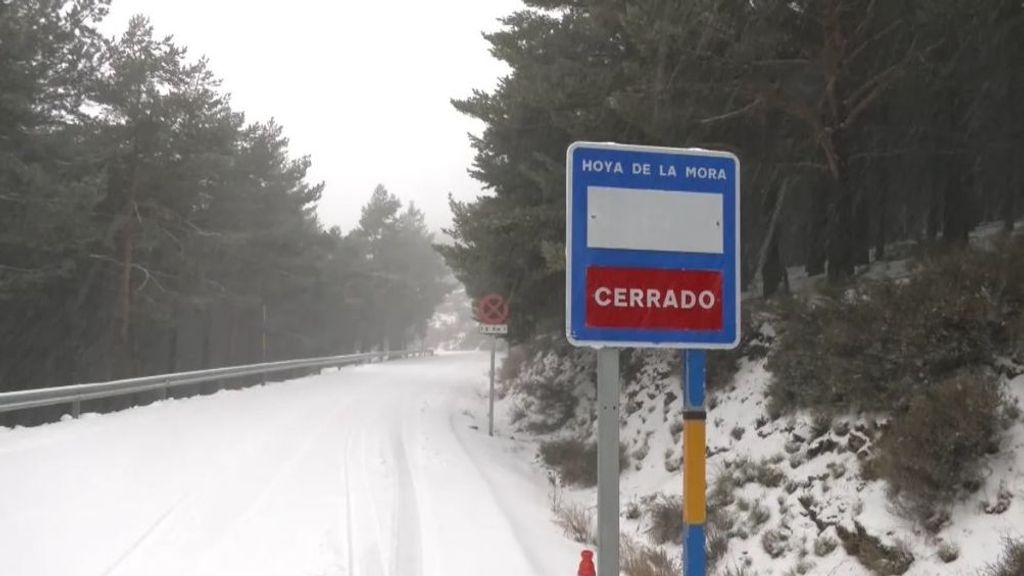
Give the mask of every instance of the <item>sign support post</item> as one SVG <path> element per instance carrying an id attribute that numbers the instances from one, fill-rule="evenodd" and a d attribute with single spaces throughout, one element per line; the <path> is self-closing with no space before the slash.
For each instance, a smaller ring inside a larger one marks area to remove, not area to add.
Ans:
<path id="1" fill-rule="evenodd" d="M 620 472 L 619 451 L 619 350 L 615 348 L 602 348 L 597 351 L 598 448 L 597 461 L 598 491 L 598 576 L 619 576 L 619 476 Z"/>
<path id="2" fill-rule="evenodd" d="M 491 336 L 489 383 L 488 428 L 489 437 L 494 435 L 495 370 L 497 339 L 498 335 L 504 335 L 508 333 L 508 327 L 506 323 L 509 313 L 508 303 L 500 294 L 489 294 L 478 300 L 476 308 L 477 318 L 480 323 L 480 332 Z"/>
<path id="3" fill-rule="evenodd" d="M 683 435 L 684 451 L 683 508 L 684 576 L 704 576 L 706 572 L 705 526 L 706 520 L 706 420 L 705 397 L 705 364 L 706 354 L 704 350 L 686 350 L 683 355 Z"/>
<path id="4" fill-rule="evenodd" d="M 489 406 L 489 421 L 488 426 L 489 436 L 494 436 L 494 411 L 495 389 L 495 361 L 497 342 L 497 336 L 491 335 L 491 341 L 490 364 Z"/>

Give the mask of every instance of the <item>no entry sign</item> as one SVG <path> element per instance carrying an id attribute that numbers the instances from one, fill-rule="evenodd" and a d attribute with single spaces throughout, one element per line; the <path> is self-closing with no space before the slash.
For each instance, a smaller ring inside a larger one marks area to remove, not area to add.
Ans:
<path id="1" fill-rule="evenodd" d="M 490 294 L 481 298 L 478 303 L 477 310 L 477 317 L 479 322 L 486 325 L 497 325 L 504 324 L 508 317 L 509 311 L 507 303 L 501 295 L 495 294 Z"/>
<path id="2" fill-rule="evenodd" d="M 739 339 L 738 224 L 739 161 L 733 154 L 713 151 L 577 142 L 567 150 L 567 336 L 574 345 L 697 348 L 731 348 Z"/>

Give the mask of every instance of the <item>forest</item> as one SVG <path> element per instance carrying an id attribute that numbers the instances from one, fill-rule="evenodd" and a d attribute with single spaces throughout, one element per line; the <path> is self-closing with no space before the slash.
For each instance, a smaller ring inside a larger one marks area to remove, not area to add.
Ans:
<path id="1" fill-rule="evenodd" d="M 1009 230 L 1024 210 L 1024 5 L 1018 0 L 796 0 L 526 0 L 524 9 L 504 18 L 500 30 L 486 35 L 492 53 L 511 69 L 493 91 L 476 91 L 452 102 L 458 110 L 485 123 L 485 131 L 471 139 L 476 151 L 473 173 L 489 192 L 472 202 L 452 201 L 454 245 L 444 248 L 444 256 L 472 296 L 492 291 L 508 293 L 512 310 L 511 337 L 521 342 L 538 333 L 561 331 L 564 321 L 565 150 L 572 141 L 583 140 L 729 150 L 742 162 L 742 278 L 745 289 L 766 297 L 787 290 L 789 270 L 798 267 L 837 286 L 849 281 L 863 264 L 885 257 L 887 248 L 904 240 L 941 251 L 963 246 L 978 223 L 1000 221 Z"/>
<path id="2" fill-rule="evenodd" d="M 193 57 L 171 37 L 157 37 L 145 16 L 134 17 L 122 35 L 107 39 L 96 28 L 110 8 L 106 0 L 10 0 L 0 4 L 0 391 L 104 380 L 192 369 L 416 345 L 434 309 L 450 288 L 444 264 L 434 249 L 422 212 L 379 186 L 362 211 L 358 226 L 347 233 L 322 225 L 315 212 L 324 185 L 307 180 L 311 159 L 291 157 L 284 128 L 272 120 L 251 121 L 233 107 L 206 59 Z"/>

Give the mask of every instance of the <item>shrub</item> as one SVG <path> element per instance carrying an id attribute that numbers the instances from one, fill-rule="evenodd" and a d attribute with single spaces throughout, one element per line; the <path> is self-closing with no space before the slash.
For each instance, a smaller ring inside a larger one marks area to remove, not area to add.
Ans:
<path id="1" fill-rule="evenodd" d="M 956 544 L 948 542 L 943 542 L 938 546 L 937 553 L 938 557 L 945 563 L 949 563 L 953 562 L 959 558 L 960 551 L 958 546 Z"/>
<path id="2" fill-rule="evenodd" d="M 762 526 L 769 521 L 771 517 L 771 513 L 769 509 L 762 505 L 760 500 L 755 500 L 749 511 L 749 522 L 755 533 Z"/>
<path id="3" fill-rule="evenodd" d="M 766 531 L 762 536 L 761 541 L 763 549 L 771 558 L 776 559 L 780 557 L 789 550 L 789 533 L 780 528 L 773 528 Z"/>
<path id="4" fill-rule="evenodd" d="M 661 495 L 649 504 L 647 511 L 650 520 L 650 524 L 647 530 L 648 535 L 656 543 L 661 544 L 681 542 L 683 524 L 682 497 Z"/>
<path id="5" fill-rule="evenodd" d="M 738 487 L 753 483 L 772 488 L 779 487 L 786 478 L 785 473 L 778 469 L 774 462 L 779 462 L 773 458 L 768 458 L 755 461 L 748 458 L 742 457 L 735 461 L 730 471 Z"/>
<path id="6" fill-rule="evenodd" d="M 554 510 L 556 518 L 556 524 L 563 529 L 564 534 L 576 542 L 583 544 L 594 544 L 596 540 L 593 529 L 594 521 L 592 511 L 576 504 L 571 504 L 566 506 L 559 506 Z"/>
<path id="7" fill-rule="evenodd" d="M 510 382 L 519 376 L 526 364 L 531 359 L 532 351 L 528 346 L 520 344 L 521 345 L 510 346 L 506 355 L 501 363 L 498 376 L 499 382 Z"/>
<path id="8" fill-rule="evenodd" d="M 837 540 L 827 535 L 822 535 L 815 540 L 814 547 L 814 554 L 819 557 L 824 557 L 829 555 L 837 548 L 838 544 Z"/>
<path id="9" fill-rule="evenodd" d="M 510 382 L 509 389 L 518 395 L 517 401 L 523 408 L 526 414 L 519 424 L 523 430 L 536 434 L 547 434 L 562 429 L 574 418 L 588 380 L 594 369 L 595 357 L 591 350 L 562 350 L 552 344 L 548 344 L 553 350 L 535 356 L 515 380 Z"/>
<path id="10" fill-rule="evenodd" d="M 757 340 L 759 333 L 755 328 L 752 318 L 753 314 L 746 308 L 747 303 L 743 303 L 745 307 L 741 313 L 741 340 L 736 348 L 729 350 L 713 350 L 708 352 L 706 356 L 705 373 L 706 386 L 709 391 L 715 391 L 723 389 L 730 385 L 740 367 L 741 358 L 747 357 L 752 358 L 763 357 L 765 350 L 764 344 Z"/>
<path id="11" fill-rule="evenodd" d="M 708 512 L 706 524 L 706 552 L 708 573 L 713 573 L 717 564 L 728 550 L 729 534 L 735 524 L 735 519 L 726 508 L 710 508 Z"/>
<path id="12" fill-rule="evenodd" d="M 1021 340 L 1010 330 L 1024 314 L 1024 240 L 1017 240 L 1006 248 L 992 252 L 976 250 L 961 251 L 927 261 L 905 284 L 892 281 L 872 282 L 837 296 L 820 298 L 813 303 L 790 299 L 784 307 L 785 321 L 776 350 L 768 364 L 775 376 L 769 388 L 771 414 L 807 407 L 847 408 L 851 404 L 870 411 L 903 408 L 922 391 L 963 368 L 988 363 L 995 352 L 1006 351 Z"/>
<path id="13" fill-rule="evenodd" d="M 986 567 L 982 572 L 980 576 L 1019 576 L 1024 574 L 1024 539 L 1006 539 L 1002 555 L 998 561 Z"/>
<path id="14" fill-rule="evenodd" d="M 540 453 L 543 463 L 557 473 L 562 483 L 566 485 L 574 485 L 588 487 L 596 485 L 597 481 L 597 447 L 595 442 L 585 442 L 578 439 L 562 439 L 545 442 L 540 445 Z M 625 445 L 620 444 L 619 455 L 620 471 L 626 468 L 629 463 Z"/>
<path id="15" fill-rule="evenodd" d="M 975 464 L 983 455 L 997 451 L 1002 428 L 1000 421 L 1004 396 L 1001 385 L 993 378 L 974 378 L 961 374 L 944 381 L 930 393 L 914 400 L 906 412 L 896 415 L 877 445 L 878 455 L 872 466 L 874 473 L 887 481 L 894 493 L 920 521 L 935 515 L 937 507 L 949 504 L 962 489 L 979 481 L 979 470 Z"/>

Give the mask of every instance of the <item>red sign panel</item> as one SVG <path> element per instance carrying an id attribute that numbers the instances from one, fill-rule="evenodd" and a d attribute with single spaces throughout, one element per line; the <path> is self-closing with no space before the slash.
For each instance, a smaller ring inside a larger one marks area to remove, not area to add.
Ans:
<path id="1" fill-rule="evenodd" d="M 495 325 L 504 324 L 507 319 L 509 312 L 508 304 L 501 295 L 495 294 L 489 294 L 480 299 L 477 310 L 478 321 L 484 324 L 491 325 Z"/>
<path id="2" fill-rule="evenodd" d="M 588 267 L 586 271 L 586 305 L 585 326 L 596 328 L 615 328 L 707 331 L 721 330 L 723 326 L 722 290 L 723 282 L 722 273 L 713 271 L 673 270 L 609 267 Z"/>

